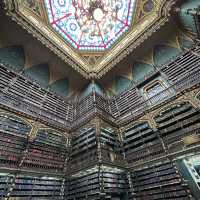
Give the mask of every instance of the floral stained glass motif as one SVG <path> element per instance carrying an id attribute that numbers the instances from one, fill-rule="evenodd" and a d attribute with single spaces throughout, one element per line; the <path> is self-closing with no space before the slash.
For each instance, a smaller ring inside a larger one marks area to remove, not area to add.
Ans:
<path id="1" fill-rule="evenodd" d="M 132 23 L 133 15 L 135 8 L 136 4 L 136 0 L 45 0 L 45 4 L 47 11 L 49 21 L 53 28 L 67 41 L 75 48 L 79 50 L 90 51 L 103 51 L 109 49 L 122 35 L 128 31 Z"/>

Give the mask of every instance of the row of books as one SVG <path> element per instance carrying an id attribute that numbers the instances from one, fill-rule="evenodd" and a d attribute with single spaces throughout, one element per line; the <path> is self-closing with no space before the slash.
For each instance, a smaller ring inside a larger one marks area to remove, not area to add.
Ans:
<path id="1" fill-rule="evenodd" d="M 21 168 L 38 170 L 38 168 L 44 171 L 49 171 L 56 172 L 64 170 L 65 160 L 68 155 L 68 151 L 69 146 L 67 137 L 65 137 L 60 133 L 55 130 L 50 128 L 46 129 L 39 129 L 35 138 L 33 141 L 29 141 L 27 137 L 31 130 L 31 126 L 20 118 L 10 114 L 5 113 L 1 113 L 0 118 L 0 166 L 12 168 Z"/>
<path id="2" fill-rule="evenodd" d="M 178 80 L 184 76 L 187 76 L 188 73 L 193 71 L 199 67 L 200 58 L 199 58 L 198 54 L 193 53 L 190 51 L 186 51 L 181 55 L 176 58 L 167 65 L 163 66 L 162 71 L 164 73 L 165 73 L 169 80 L 173 83 L 177 82 Z M 195 47 L 193 50 L 195 51 Z"/>
<path id="3" fill-rule="evenodd" d="M 0 113 L 0 130 L 2 130 L 12 134 L 15 134 L 25 136 L 29 134 L 31 129 L 31 126 L 29 125 L 21 119 L 20 118 L 13 115 L 12 115 L 5 113 Z"/>
<path id="4" fill-rule="evenodd" d="M 22 175 L 18 175 L 2 173 L 1 175 L 0 173 L 0 196 L 1 198 L 5 197 L 11 199 L 32 199 L 62 199 L 63 178 L 58 178 L 46 176 L 42 176 Z"/>
<path id="5" fill-rule="evenodd" d="M 100 194 L 104 195 L 104 199 L 106 196 L 110 197 L 114 195 L 126 194 L 130 192 L 130 190 L 127 175 L 125 171 L 121 169 L 109 167 L 104 165 L 105 166 L 97 166 L 84 171 L 80 171 L 79 173 L 72 175 L 72 177 L 68 180 L 67 184 L 66 193 L 68 194 L 68 198 L 66 199 L 85 199 L 93 197 L 95 199 L 96 199 L 100 198 Z"/>
<path id="6" fill-rule="evenodd" d="M 37 133 L 35 140 L 36 141 L 40 143 L 46 144 L 51 146 L 55 146 L 61 148 L 66 148 L 67 146 L 67 139 L 63 137 L 59 132 L 58 134 L 55 130 L 47 129 L 40 129 Z"/>
<path id="7" fill-rule="evenodd" d="M 43 171 L 49 171 L 56 172 L 64 170 L 65 160 L 68 155 L 66 150 L 61 147 L 62 148 L 60 148 L 53 146 L 44 144 L 46 143 L 32 142 L 34 143 L 30 144 L 27 153 L 27 155 L 23 163 L 22 168 L 31 168 L 36 170 L 39 169 Z"/>
<path id="8" fill-rule="evenodd" d="M 119 169 L 115 169 L 108 167 L 102 167 L 100 177 L 101 178 L 103 183 L 102 184 L 103 190 L 108 194 L 113 194 L 117 193 L 118 194 L 122 194 L 129 193 L 130 190 L 129 185 L 128 179 L 126 171 Z"/>
<path id="9" fill-rule="evenodd" d="M 92 125 L 89 127 L 84 127 L 72 133 L 72 136 L 71 149 L 69 167 L 72 169 L 80 169 L 92 164 L 92 163 L 100 160 L 101 158 L 101 161 L 110 162 L 115 162 L 119 164 L 123 161 L 123 157 L 122 153 L 121 144 L 118 137 L 117 133 L 115 129 L 109 126 L 105 126 L 105 125 L 99 128 L 99 133 L 97 133 L 96 128 L 96 127 Z"/>
<path id="10" fill-rule="evenodd" d="M 173 200 L 180 199 L 189 199 L 190 194 L 189 194 L 187 189 L 183 184 L 181 177 L 175 165 L 170 160 L 166 160 L 158 163 L 153 164 L 149 166 L 134 170 L 131 173 L 131 175 L 133 190 L 135 194 L 134 196 L 136 200 L 141 200 L 145 197 L 152 200 L 163 199 L 175 199 Z"/>
<path id="11" fill-rule="evenodd" d="M 18 137 L 17 135 L 13 135 L 2 130 L 0 132 L 0 166 L 4 167 L 8 167 L 13 168 L 11 167 L 17 168 L 18 166 L 24 151 L 25 151 L 27 142 L 26 138 L 22 137 Z"/>
<path id="12" fill-rule="evenodd" d="M 149 126 L 148 122 L 137 122 L 130 126 L 124 130 L 123 139 L 123 147 L 127 161 L 130 165 L 135 164 L 153 159 L 166 155 L 166 151 L 170 153 L 182 150 L 186 146 L 183 142 L 185 138 L 192 135 L 196 132 L 199 132 L 200 124 L 200 112 L 196 109 L 188 102 L 184 102 L 171 105 L 162 110 L 156 117 L 155 115 L 155 121 L 157 125 L 157 129 L 153 129 Z"/>
<path id="13" fill-rule="evenodd" d="M 79 130 L 75 133 L 74 134 L 72 139 L 72 143 L 73 155 L 75 154 L 74 151 L 76 152 L 77 149 L 79 149 L 79 154 L 82 147 L 84 150 L 84 148 L 93 143 L 95 143 L 96 145 L 97 139 L 103 145 L 112 147 L 113 148 L 119 148 L 119 142 L 118 137 L 114 129 L 113 129 L 109 127 L 104 128 L 102 126 L 100 130 L 101 130 L 100 134 L 98 133 L 96 133 L 95 127 L 91 127 L 89 128 L 84 128 L 80 130 Z M 98 136 L 98 139 L 97 138 Z"/>
<path id="14" fill-rule="evenodd" d="M 19 117 L 6 113 L 2 113 L 4 112 L 0 113 L 0 130 L 9 134 L 21 136 L 26 136 L 31 133 L 31 128 L 30 124 L 29 124 Z M 64 149 L 67 145 L 67 138 L 66 138 L 62 135 L 56 131 L 52 129 L 48 128 L 49 129 L 39 129 L 36 136 L 35 141 L 53 146 L 62 147 L 63 145 Z"/>
<path id="15" fill-rule="evenodd" d="M 88 143 L 90 143 L 91 140 L 92 142 L 94 138 L 95 140 L 96 132 L 95 127 L 91 126 L 91 127 L 82 128 L 78 130 L 73 133 L 72 144 L 73 148 L 75 149 L 83 146 Z"/>
<path id="16" fill-rule="evenodd" d="M 199 123 L 200 121 L 200 112 L 195 108 L 188 102 L 184 102 L 182 103 L 178 103 L 167 107 L 156 116 L 155 119 L 156 122 L 158 127 L 159 134 L 168 150 L 169 153 L 179 151 L 183 149 L 185 145 L 182 141 L 187 137 L 193 135 L 200 127 Z"/>
<path id="17" fill-rule="evenodd" d="M 16 177 L 12 174 L 6 173 L 0 173 L 0 199 L 2 199 L 6 197 L 8 192 L 9 192 L 9 190 L 11 186 L 12 185 L 15 178 Z"/>
<path id="18" fill-rule="evenodd" d="M 104 147 L 105 148 L 111 149 L 111 148 L 115 151 L 119 151 L 121 147 L 121 145 L 116 130 L 110 127 L 101 127 L 100 132 L 101 130 L 100 137 L 100 142 Z"/>
<path id="19" fill-rule="evenodd" d="M 3 96 L 8 97 L 7 102 L 3 102 L 6 104 L 12 104 L 13 107 L 19 108 L 22 112 L 33 113 L 42 119 L 52 123 L 53 122 L 59 125 L 64 126 L 68 125 L 73 119 L 73 105 L 66 101 L 61 97 L 56 94 L 51 93 L 51 92 L 44 88 L 42 88 L 35 82 L 20 74 L 19 74 L 9 69 L 8 71 L 6 64 L 0 61 L 0 85 Z M 17 98 L 14 97 L 17 96 Z"/>
<path id="20" fill-rule="evenodd" d="M 98 152 L 97 148 L 92 148 L 88 149 L 88 151 L 81 154 L 76 155 L 74 156 L 70 156 L 69 159 L 68 169 L 71 171 L 77 170 L 81 170 L 81 168 L 88 167 L 86 166 L 94 164 L 98 162 Z"/>
<path id="21" fill-rule="evenodd" d="M 98 170 L 96 169 L 92 169 L 92 170 L 82 172 L 85 174 L 81 174 L 81 173 L 73 175 L 68 181 L 66 191 L 67 189 L 67 199 L 78 199 L 85 198 L 88 196 L 94 196 L 94 200 L 96 195 L 97 197 L 100 192 L 99 177 Z"/>
<path id="22" fill-rule="evenodd" d="M 157 130 L 153 130 L 149 125 L 148 122 L 143 121 L 145 122 L 137 122 L 125 129 L 123 135 L 123 147 L 127 162 L 131 165 L 134 164 L 142 162 L 145 160 L 148 160 L 164 155 L 165 152 L 159 137 L 159 134 Z"/>
<path id="23" fill-rule="evenodd" d="M 95 101 L 92 94 L 87 96 L 85 101 L 79 99 L 78 103 L 76 102 L 72 103 L 60 97 L 41 87 L 36 83 L 20 74 L 18 74 L 11 70 L 8 70 L 6 64 L 0 61 L 0 86 L 2 94 L 1 97 L 2 102 L 9 106 L 21 109 L 23 112 L 31 114 L 40 118 L 52 124 L 52 122 L 65 127 L 70 126 L 71 122 L 76 121 L 81 118 L 84 120 L 86 113 L 90 113 L 92 108 L 94 107 L 94 102 L 97 103 L 96 107 L 102 111 L 107 112 L 114 117 L 127 117 L 130 113 L 136 116 L 140 113 L 151 107 L 147 105 L 147 103 L 142 100 L 142 96 L 137 92 L 141 84 L 134 86 L 114 97 L 110 99 L 105 98 L 104 96 L 96 95 L 96 99 Z M 177 92 L 183 91 L 185 89 L 199 83 L 198 75 L 199 71 L 199 57 L 196 48 L 199 48 L 197 44 L 196 47 L 194 47 L 173 59 L 168 64 L 159 67 L 159 70 L 153 70 L 150 76 L 154 77 L 154 76 L 162 71 L 174 85 Z M 164 91 L 158 95 L 155 95 L 153 99 L 151 97 L 151 102 L 158 99 L 160 104 L 164 99 L 160 96 L 168 94 Z M 143 80 L 143 83 L 149 79 L 149 75 Z M 189 71 L 189 79 L 187 76 Z"/>

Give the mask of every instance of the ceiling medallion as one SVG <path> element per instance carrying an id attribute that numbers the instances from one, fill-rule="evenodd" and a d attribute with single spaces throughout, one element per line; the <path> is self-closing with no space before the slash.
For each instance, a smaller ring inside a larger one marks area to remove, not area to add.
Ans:
<path id="1" fill-rule="evenodd" d="M 20 0 L 22 1 L 14 0 L 12 4 L 9 0 L 4 0 L 8 14 L 34 36 L 75 69 L 87 78 L 99 78 L 112 68 L 146 39 L 164 24 L 168 19 L 170 9 L 175 0 Z"/>

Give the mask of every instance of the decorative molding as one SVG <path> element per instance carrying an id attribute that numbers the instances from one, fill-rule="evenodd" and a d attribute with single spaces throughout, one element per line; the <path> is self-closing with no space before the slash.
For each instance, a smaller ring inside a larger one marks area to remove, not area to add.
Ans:
<path id="1" fill-rule="evenodd" d="M 32 121 L 32 127 L 31 131 L 29 135 L 29 141 L 31 141 L 32 142 L 35 138 L 39 129 L 39 123 L 36 121 Z"/>
<path id="2" fill-rule="evenodd" d="M 142 118 L 139 119 L 142 120 L 146 120 L 151 128 L 154 129 L 155 129 L 157 128 L 157 124 L 155 120 L 154 119 L 155 116 L 154 113 L 149 113 L 145 114 Z"/>
<path id="3" fill-rule="evenodd" d="M 181 98 L 182 99 L 189 102 L 193 105 L 194 108 L 200 108 L 200 100 L 199 99 L 195 97 L 195 95 L 194 91 L 190 91 L 192 92 L 185 93 Z"/>

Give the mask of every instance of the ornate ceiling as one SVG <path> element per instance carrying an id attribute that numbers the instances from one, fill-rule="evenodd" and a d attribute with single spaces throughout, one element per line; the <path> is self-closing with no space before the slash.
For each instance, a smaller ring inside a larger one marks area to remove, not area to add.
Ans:
<path id="1" fill-rule="evenodd" d="M 105 50 L 109 49 L 127 33 L 131 26 L 135 9 L 136 4 L 136 0 L 81 0 L 45 0 L 45 5 L 47 12 L 49 22 L 55 31 L 63 37 L 71 46 L 80 51 L 93 52 L 105 51 Z M 153 7 L 153 4 L 151 0 L 149 0 L 145 9 L 150 12 Z"/>
<path id="2" fill-rule="evenodd" d="M 131 52 L 165 23 L 168 19 L 170 10 L 175 0 L 4 0 L 6 9 L 8 14 L 34 36 L 86 78 L 99 78 L 107 72 Z"/>

